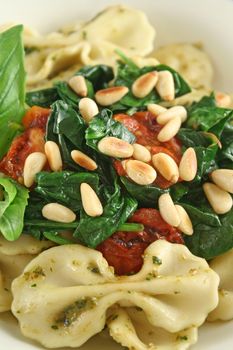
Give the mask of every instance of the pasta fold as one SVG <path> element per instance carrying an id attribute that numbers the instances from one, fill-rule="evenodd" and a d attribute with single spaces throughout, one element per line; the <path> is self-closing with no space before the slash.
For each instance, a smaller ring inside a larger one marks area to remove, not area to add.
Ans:
<path id="1" fill-rule="evenodd" d="M 210 267 L 218 274 L 220 278 L 219 293 L 219 303 L 216 309 L 211 312 L 208 318 L 208 321 L 213 321 L 220 320 L 227 321 L 233 319 L 233 272 L 232 268 L 233 264 L 233 249 L 216 258 L 210 263 Z"/>
<path id="2" fill-rule="evenodd" d="M 163 333 L 170 334 L 170 338 L 163 348 L 158 342 L 156 336 L 143 348 L 139 345 L 148 340 L 143 338 L 139 340 L 140 334 L 133 334 L 126 346 L 137 349 L 149 349 L 169 350 L 174 341 L 178 349 L 186 349 L 182 343 L 190 344 L 196 341 L 196 330 L 205 320 L 208 313 L 215 308 L 218 302 L 218 289 L 219 277 L 214 271 L 210 269 L 206 261 L 191 254 L 185 246 L 172 244 L 162 240 L 155 242 L 148 247 L 144 254 L 144 263 L 142 269 L 135 275 L 117 277 L 100 252 L 78 245 L 70 245 L 55 247 L 42 253 L 27 265 L 22 275 L 14 280 L 12 288 L 14 297 L 12 308 L 12 312 L 19 321 L 22 333 L 29 338 L 37 340 L 46 347 L 55 348 L 64 346 L 79 347 L 94 335 L 100 332 L 108 321 L 111 333 L 114 339 L 122 343 L 122 339 L 126 337 L 126 328 L 122 326 L 118 337 L 110 320 L 114 313 L 113 309 L 117 304 L 122 310 L 120 317 L 130 318 L 129 325 L 134 330 L 135 317 L 132 308 L 139 308 L 143 310 L 143 321 L 147 321 L 155 332 L 161 329 Z"/>

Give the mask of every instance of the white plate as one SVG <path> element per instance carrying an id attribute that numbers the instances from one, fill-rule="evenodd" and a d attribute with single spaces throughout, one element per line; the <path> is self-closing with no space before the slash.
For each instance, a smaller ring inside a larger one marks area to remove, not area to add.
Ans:
<path id="1" fill-rule="evenodd" d="M 145 11 L 157 30 L 156 46 L 163 44 L 178 42 L 189 42 L 202 41 L 207 51 L 211 55 L 215 68 L 215 87 L 226 91 L 233 92 L 233 71 L 232 67 L 233 57 L 232 35 L 233 31 L 233 0 L 127 0 L 120 1 Z M 106 0 L 87 0 L 83 1 L 71 0 L 42 0 L 38 1 L 26 0 L 22 1 L 8 0 L 3 4 L 1 0 L 0 23 L 16 21 L 35 27 L 45 32 L 78 19 L 87 19 L 107 5 L 116 4 L 118 1 Z M 196 350 L 233 350 L 233 322 L 223 323 L 207 324 L 200 328 L 198 343 L 191 349 Z M 35 350 L 44 349 L 21 336 L 17 324 L 9 314 L 1 314 L 0 319 L 0 349 Z M 108 338 L 105 333 L 94 338 L 85 345 L 81 350 L 113 350 L 122 349 Z"/>

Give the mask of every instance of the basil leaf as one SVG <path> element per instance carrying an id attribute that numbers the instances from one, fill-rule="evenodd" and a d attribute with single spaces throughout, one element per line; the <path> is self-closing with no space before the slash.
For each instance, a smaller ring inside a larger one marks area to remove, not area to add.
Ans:
<path id="1" fill-rule="evenodd" d="M 85 137 L 86 139 L 86 144 L 90 147 L 99 152 L 97 145 L 99 141 L 103 138 L 107 136 L 113 136 L 131 143 L 135 142 L 135 136 L 121 123 L 113 119 L 113 112 L 107 109 L 103 109 L 101 112 L 92 119 L 86 131 Z"/>
<path id="2" fill-rule="evenodd" d="M 36 184 L 35 190 L 42 198 L 48 202 L 57 202 L 64 205 L 68 207 L 74 211 L 78 211 L 82 206 L 80 191 L 80 185 L 84 182 L 89 184 L 94 190 L 98 192 L 99 179 L 97 174 L 84 172 L 78 173 L 67 171 L 62 171 L 60 172 L 52 172 L 54 173 L 42 172 L 38 173 L 36 177 Z"/>
<path id="3" fill-rule="evenodd" d="M 11 179 L 9 178 L 4 178 L 5 182 L 3 182 L 1 178 L 1 182 L 4 187 L 5 191 L 8 191 L 8 205 L 5 209 L 0 218 L 0 231 L 5 238 L 10 241 L 16 240 L 21 235 L 23 228 L 24 215 L 28 197 L 28 190 Z M 14 191 L 11 186 L 6 184 L 6 180 L 7 181 L 16 188 Z M 16 189 L 16 194 L 14 193 Z"/>
<path id="4" fill-rule="evenodd" d="M 11 182 L 6 178 L 0 178 L 0 186 L 2 186 L 3 190 L 2 195 L 3 193 L 3 198 L 0 202 L 0 218 L 1 218 L 5 211 L 12 202 L 14 199 L 17 193 L 17 190 L 13 183 Z"/>
<path id="5" fill-rule="evenodd" d="M 13 139 L 20 128 L 20 122 L 25 110 L 24 106 L 25 94 L 25 72 L 23 64 L 24 50 L 22 42 L 22 33 L 23 27 L 19 25 L 1 33 L 0 34 L 0 108 L 0 159 L 6 153 Z"/>

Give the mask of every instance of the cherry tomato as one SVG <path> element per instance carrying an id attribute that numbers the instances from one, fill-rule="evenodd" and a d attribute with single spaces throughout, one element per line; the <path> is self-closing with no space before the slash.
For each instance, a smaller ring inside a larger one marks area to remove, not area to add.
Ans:
<path id="1" fill-rule="evenodd" d="M 129 275 L 138 272 L 141 268 L 143 261 L 142 255 L 143 255 L 145 249 L 153 242 L 159 239 L 165 239 L 170 242 L 183 244 L 184 242 L 181 233 L 175 228 L 166 223 L 162 218 L 158 210 L 150 208 L 143 208 L 136 211 L 129 221 L 144 224 L 144 230 L 141 232 L 117 232 L 110 237 L 98 246 L 97 249 L 102 252 L 103 255 L 111 266 L 113 266 L 116 274 L 121 275 Z"/>

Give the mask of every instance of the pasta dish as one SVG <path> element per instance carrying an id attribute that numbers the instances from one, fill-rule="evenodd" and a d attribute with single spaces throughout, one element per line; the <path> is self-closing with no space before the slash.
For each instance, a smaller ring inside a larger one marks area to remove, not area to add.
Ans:
<path id="1" fill-rule="evenodd" d="M 106 329 L 111 337 L 122 346 L 132 350 L 186 350 L 198 341 L 198 328 L 205 322 L 233 320 L 233 212 L 232 208 L 233 180 L 233 104 L 231 94 L 214 90 L 212 86 L 214 72 L 211 61 L 200 44 L 178 43 L 154 49 L 155 30 L 141 11 L 119 5 L 105 9 L 89 21 L 72 24 L 46 36 L 21 25 L 5 24 L 0 27 L 0 292 L 0 312 L 11 311 L 18 322 L 23 335 L 42 344 L 45 348 L 80 347 L 93 337 Z"/>

